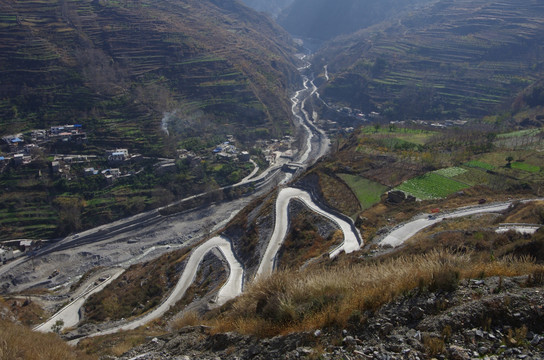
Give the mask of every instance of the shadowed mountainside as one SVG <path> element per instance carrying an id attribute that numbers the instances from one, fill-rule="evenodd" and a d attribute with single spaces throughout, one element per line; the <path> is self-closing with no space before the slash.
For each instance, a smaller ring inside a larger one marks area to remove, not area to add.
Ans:
<path id="1" fill-rule="evenodd" d="M 325 40 L 331 39 L 342 34 L 348 34 L 373 25 L 387 19 L 420 3 L 427 3 L 431 0 L 383 0 L 379 1 L 371 0 L 296 0 L 278 16 L 278 22 L 291 33 L 306 38 Z"/>
<path id="2" fill-rule="evenodd" d="M 259 11 L 265 12 L 275 17 L 284 9 L 293 3 L 293 0 L 243 0 L 244 3 L 250 7 L 255 9 Z"/>

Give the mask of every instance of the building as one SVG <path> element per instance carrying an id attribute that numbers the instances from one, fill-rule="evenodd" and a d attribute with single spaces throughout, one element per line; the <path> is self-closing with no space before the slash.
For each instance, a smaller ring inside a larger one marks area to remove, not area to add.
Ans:
<path id="1" fill-rule="evenodd" d="M 15 154 L 13 157 L 14 164 L 17 166 L 23 164 L 24 158 L 24 154 Z"/>
<path id="2" fill-rule="evenodd" d="M 13 256 L 13 251 L 12 249 L 8 249 L 0 248 L 0 262 L 3 263 L 9 260 L 13 259 L 14 255 Z"/>
<path id="3" fill-rule="evenodd" d="M 249 152 L 245 151 L 242 151 L 239 155 L 238 157 L 240 161 L 244 162 L 248 162 L 250 160 L 250 156 Z"/>
<path id="4" fill-rule="evenodd" d="M 54 135 L 61 134 L 59 133 L 64 132 L 64 126 L 54 126 L 50 127 L 50 133 Z"/>
<path id="5" fill-rule="evenodd" d="M 51 164 L 53 174 L 54 173 L 58 173 L 60 170 L 60 165 L 59 161 L 53 161 Z"/>
<path id="6" fill-rule="evenodd" d="M 90 176 L 96 175 L 98 174 L 98 170 L 97 170 L 92 167 L 90 168 L 85 168 L 84 171 L 84 175 L 85 177 Z"/>
<path id="7" fill-rule="evenodd" d="M 106 152 L 106 156 L 109 162 L 114 163 L 123 162 L 129 159 L 129 154 L 128 149 L 116 149 L 114 150 L 107 150 Z"/>

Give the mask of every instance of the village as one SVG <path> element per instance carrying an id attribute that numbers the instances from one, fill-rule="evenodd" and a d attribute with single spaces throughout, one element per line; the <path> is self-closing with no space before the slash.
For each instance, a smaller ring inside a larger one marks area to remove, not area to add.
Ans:
<path id="1" fill-rule="evenodd" d="M 13 239 L 47 239 L 72 233 L 83 227 L 99 224 L 106 220 L 135 214 L 210 189 L 231 185 L 241 180 L 257 167 L 263 170 L 269 165 L 276 165 L 290 161 L 293 156 L 291 150 L 294 138 L 287 136 L 277 139 L 259 140 L 249 146 L 242 144 L 232 135 L 226 135 L 214 144 L 210 142 L 203 148 L 194 148 L 179 146 L 175 153 L 162 157 L 139 154 L 136 149 L 120 146 L 107 147 L 87 132 L 84 125 L 55 125 L 46 130 L 38 129 L 3 136 L 0 141 L 0 177 L 2 184 L 0 191 L 5 200 L 1 209 L 3 235 L 0 262 L 10 261 L 31 248 L 28 244 L 5 243 Z M 15 231 L 16 226 L 29 226 L 29 233 Z M 41 246 L 37 242 L 33 246 Z"/>
<path id="2" fill-rule="evenodd" d="M 4 171 L 10 165 L 16 167 L 28 165 L 40 158 L 47 157 L 52 175 L 70 181 L 79 177 L 102 176 L 108 184 L 112 184 L 116 179 L 133 176 L 144 169 L 135 170 L 133 166 L 126 167 L 150 159 L 139 154 L 131 154 L 127 148 L 108 149 L 101 155 L 77 154 L 52 154 L 46 155 L 47 150 L 57 143 L 69 144 L 82 144 L 87 142 L 87 135 L 80 124 L 73 125 L 60 125 L 52 126 L 47 130 L 38 129 L 32 130 L 25 134 L 21 133 L 3 136 L 3 141 L 0 172 Z M 177 149 L 177 158 L 157 158 L 153 168 L 155 173 L 159 175 L 177 171 L 176 164 L 177 159 L 185 160 L 193 167 L 204 161 L 224 161 L 247 162 L 251 159 L 249 151 L 239 149 L 236 145 L 237 141 L 233 135 L 227 135 L 225 141 L 217 145 L 211 150 L 197 152 L 184 149 Z M 259 140 L 254 144 L 258 152 L 262 153 L 269 164 L 273 165 L 279 157 L 289 158 L 293 155 L 289 152 L 294 139 L 288 135 L 281 139 Z M 78 172 L 73 169 L 75 164 L 99 164 L 103 166 L 85 166 Z"/>

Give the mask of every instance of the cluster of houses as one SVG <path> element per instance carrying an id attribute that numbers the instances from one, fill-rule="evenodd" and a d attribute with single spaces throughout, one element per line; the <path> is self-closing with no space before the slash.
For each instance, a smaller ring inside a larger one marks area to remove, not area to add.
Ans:
<path id="1" fill-rule="evenodd" d="M 212 152 L 215 155 L 219 158 L 230 159 L 234 158 L 240 160 L 238 161 L 246 162 L 250 160 L 250 156 L 249 152 L 245 151 L 239 151 L 235 145 L 234 146 L 235 140 L 232 135 L 227 135 L 227 140 L 223 143 L 216 146 Z"/>
<path id="2" fill-rule="evenodd" d="M 81 163 L 85 163 L 98 160 L 98 156 L 94 155 L 56 155 L 51 163 L 51 169 L 53 174 L 71 181 L 71 165 Z M 133 155 L 132 158 L 129 154 L 128 149 L 115 149 L 111 150 L 106 150 L 105 155 L 109 165 L 119 166 L 126 162 L 139 158 L 139 155 Z M 106 179 L 108 183 L 113 183 L 115 179 L 123 176 L 119 168 L 115 168 L 111 167 L 101 171 L 92 167 L 88 167 L 83 169 L 83 174 L 85 177 L 97 175 L 101 175 Z M 130 176 L 133 174 L 128 174 L 125 176 Z"/>
<path id="3" fill-rule="evenodd" d="M 57 141 L 66 142 L 74 142 L 79 143 L 87 141 L 86 133 L 82 130 L 82 125 L 78 124 L 72 125 L 52 126 L 49 131 L 46 135 L 46 139 Z M 38 130 L 31 133 L 38 136 L 44 133 L 40 130 Z"/>
<path id="4" fill-rule="evenodd" d="M 14 134 L 3 136 L 2 138 L 6 152 L 5 156 L 0 156 L 0 162 L 7 163 L 12 160 L 15 166 L 23 165 L 31 163 L 34 159 L 33 155 L 35 151 L 40 149 L 43 144 L 50 142 L 67 142 L 82 143 L 87 141 L 87 137 L 80 124 L 62 125 L 51 126 L 49 130 L 41 129 L 37 129 L 30 131 L 30 137 L 26 137 L 21 133 Z"/>
<path id="5" fill-rule="evenodd" d="M 284 158 L 289 160 L 293 160 L 293 154 L 291 149 L 294 141 L 294 138 L 286 134 L 282 139 L 260 140 L 257 141 L 257 145 L 261 148 L 266 160 L 271 165 L 275 164 L 279 158 Z"/>

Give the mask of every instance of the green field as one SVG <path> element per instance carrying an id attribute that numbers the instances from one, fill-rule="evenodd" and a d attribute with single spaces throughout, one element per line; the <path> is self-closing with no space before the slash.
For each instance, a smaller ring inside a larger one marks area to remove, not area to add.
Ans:
<path id="1" fill-rule="evenodd" d="M 501 139 L 508 138 L 526 136 L 533 136 L 538 134 L 543 130 L 541 129 L 527 129 L 525 130 L 521 130 L 513 132 L 501 134 L 497 135 L 497 138 Z"/>
<path id="2" fill-rule="evenodd" d="M 472 186 L 480 184 L 484 185 L 488 185 L 493 182 L 497 175 L 495 175 L 488 173 L 483 169 L 479 168 L 470 168 L 462 174 L 458 175 L 452 178 L 455 180 Z"/>
<path id="3" fill-rule="evenodd" d="M 449 167 L 451 168 L 446 168 L 434 171 L 434 173 L 448 178 L 453 178 L 460 175 L 464 174 L 468 170 L 458 167 Z"/>
<path id="4" fill-rule="evenodd" d="M 494 166 L 485 162 L 479 161 L 473 160 L 475 161 L 470 161 L 464 164 L 467 166 L 484 169 L 485 170 L 494 170 L 495 168 Z"/>
<path id="5" fill-rule="evenodd" d="M 453 193 L 469 187 L 468 185 L 451 179 L 432 172 L 406 181 L 397 187 L 396 190 L 400 190 L 412 195 L 419 199 L 424 200 L 443 198 Z"/>
<path id="6" fill-rule="evenodd" d="M 514 162 L 510 165 L 512 169 L 516 169 L 532 173 L 536 173 L 540 172 L 541 168 L 539 166 L 533 165 L 523 162 Z"/>
<path id="7" fill-rule="evenodd" d="M 363 210 L 367 209 L 380 201 L 380 197 L 387 189 L 387 187 L 378 183 L 361 177 L 356 175 L 346 174 L 338 174 L 339 177 L 350 187 L 357 197 L 360 203 Z"/>

